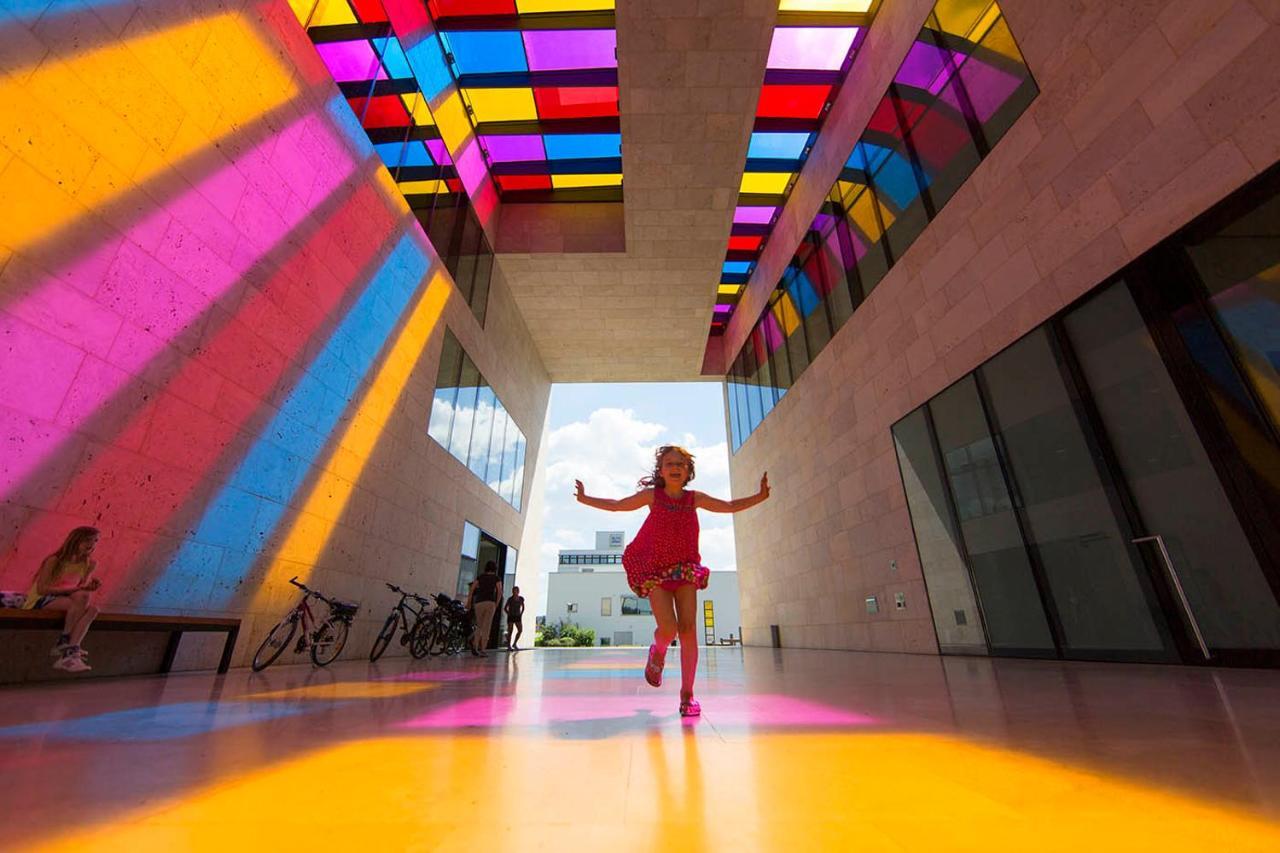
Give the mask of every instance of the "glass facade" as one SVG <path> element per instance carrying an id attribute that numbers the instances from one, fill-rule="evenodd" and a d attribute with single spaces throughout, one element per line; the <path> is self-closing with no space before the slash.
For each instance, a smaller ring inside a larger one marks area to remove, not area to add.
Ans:
<path id="1" fill-rule="evenodd" d="M 1134 263 L 1118 278 L 1031 332 L 894 425 L 891 431 L 942 652 L 1257 665 L 1280 663 L 1280 570 L 1275 541 L 1280 447 L 1269 397 L 1274 393 L 1276 291 L 1268 285 L 1280 259 L 1280 170 L 1275 169 Z"/>
<path id="2" fill-rule="evenodd" d="M 519 512 L 522 508 L 526 437 L 451 332 L 446 329 L 427 433 Z"/>
<path id="3" fill-rule="evenodd" d="M 978 165 L 1039 93 L 997 4 L 944 0 L 936 4 L 860 138 L 856 141 L 840 175 L 795 252 L 743 348 L 734 356 L 727 376 L 732 448 L 737 450 Z M 718 306 L 715 320 L 727 323 L 733 306 Z M 739 284 L 748 281 L 745 268 Z"/>

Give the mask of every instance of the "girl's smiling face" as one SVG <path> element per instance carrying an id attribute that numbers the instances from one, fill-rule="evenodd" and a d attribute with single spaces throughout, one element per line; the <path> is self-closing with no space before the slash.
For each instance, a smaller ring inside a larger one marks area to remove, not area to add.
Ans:
<path id="1" fill-rule="evenodd" d="M 670 451 L 662 456 L 660 470 L 663 481 L 667 487 L 682 487 L 687 483 L 689 464 L 684 455 L 676 451 Z"/>

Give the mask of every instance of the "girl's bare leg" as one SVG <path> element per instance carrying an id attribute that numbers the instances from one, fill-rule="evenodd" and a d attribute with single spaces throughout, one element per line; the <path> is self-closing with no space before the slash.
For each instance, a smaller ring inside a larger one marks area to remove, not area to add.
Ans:
<path id="1" fill-rule="evenodd" d="M 659 656 L 664 655 L 669 645 L 677 633 L 677 620 L 674 603 L 674 592 L 656 586 L 650 593 L 649 598 L 657 625 L 654 635 L 654 642 Z"/>
<path id="2" fill-rule="evenodd" d="M 680 643 L 681 667 L 681 699 L 692 698 L 699 652 L 697 630 L 698 625 L 697 598 L 697 587 L 685 583 L 676 589 L 674 593 L 677 627 Z"/>
<path id="3" fill-rule="evenodd" d="M 70 596 L 57 596 L 42 609 L 65 611 L 64 625 L 62 631 L 63 635 L 69 636 L 73 634 L 79 621 L 84 614 L 86 596 L 77 597 L 75 594 Z"/>
<path id="4" fill-rule="evenodd" d="M 71 644 L 77 646 L 81 644 L 92 622 L 99 612 L 98 608 L 91 604 L 90 592 L 78 591 L 69 596 L 73 600 L 78 601 L 81 607 L 81 614 L 69 632 Z"/>

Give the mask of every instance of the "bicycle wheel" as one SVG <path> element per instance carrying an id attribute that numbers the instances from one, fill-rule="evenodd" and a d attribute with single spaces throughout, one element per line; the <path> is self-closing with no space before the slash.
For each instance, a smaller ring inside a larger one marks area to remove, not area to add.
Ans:
<path id="1" fill-rule="evenodd" d="M 434 627 L 434 621 L 426 618 L 419 618 L 415 623 L 411 631 L 408 644 L 410 654 L 416 659 L 422 659 L 428 655 L 431 637 Z"/>
<path id="2" fill-rule="evenodd" d="M 446 653 L 449 633 L 451 628 L 448 622 L 439 622 L 434 626 L 429 638 L 428 647 L 429 655 L 436 656 Z"/>
<path id="3" fill-rule="evenodd" d="M 349 627 L 348 622 L 327 618 L 317 631 L 311 649 L 311 656 L 314 664 L 318 666 L 324 666 L 336 659 L 341 652 L 347 639 Z"/>
<path id="4" fill-rule="evenodd" d="M 260 672 L 276 660 L 285 650 L 289 645 L 297 628 L 298 619 L 291 614 L 273 627 L 255 653 L 251 666 L 253 671 Z"/>
<path id="5" fill-rule="evenodd" d="M 393 611 L 388 617 L 383 627 L 375 639 L 371 649 L 369 658 L 371 662 L 375 662 L 385 651 L 394 636 L 399 619 L 397 611 Z"/>

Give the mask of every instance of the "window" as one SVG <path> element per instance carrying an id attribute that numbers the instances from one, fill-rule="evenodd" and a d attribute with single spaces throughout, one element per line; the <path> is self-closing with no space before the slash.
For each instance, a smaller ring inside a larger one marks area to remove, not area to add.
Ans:
<path id="1" fill-rule="evenodd" d="M 578 604 L 572 602 L 567 604 L 567 612 L 572 613 L 578 613 Z"/>
<path id="2" fill-rule="evenodd" d="M 601 600 L 600 615 L 607 617 L 612 615 L 612 597 L 603 597 Z"/>
<path id="3" fill-rule="evenodd" d="M 640 598 L 633 596 L 623 596 L 621 603 L 621 615 L 652 615 L 653 612 L 650 601 L 646 598 Z"/>

